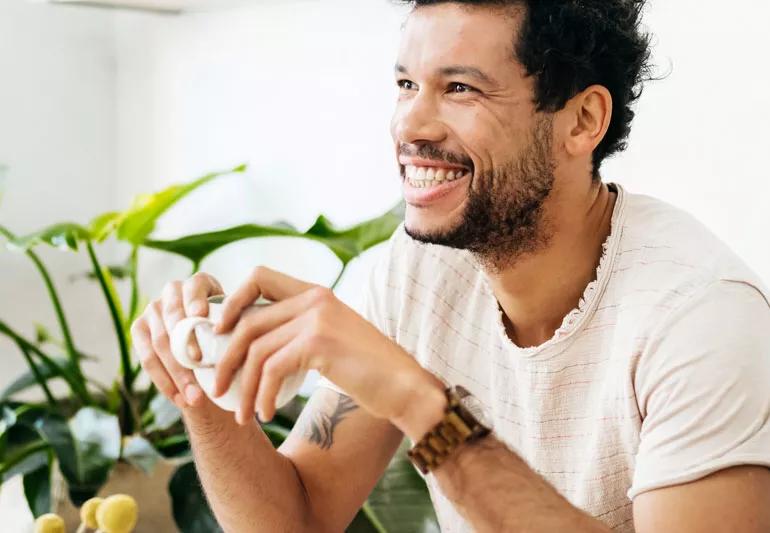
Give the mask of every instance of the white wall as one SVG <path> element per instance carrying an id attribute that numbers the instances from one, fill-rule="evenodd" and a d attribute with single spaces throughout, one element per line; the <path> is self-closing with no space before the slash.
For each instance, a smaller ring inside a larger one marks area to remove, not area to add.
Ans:
<path id="1" fill-rule="evenodd" d="M 665 80 L 649 84 L 639 104 L 628 151 L 607 164 L 605 179 L 614 179 L 631 189 L 664 199 L 691 212 L 733 248 L 769 284 L 770 278 L 770 169 L 768 163 L 770 108 L 767 101 L 770 72 L 766 67 L 770 43 L 767 21 L 770 17 L 770 3 L 753 0 L 737 0 L 728 4 L 714 0 L 653 0 L 645 21 L 656 36 L 655 57 L 662 73 L 672 72 Z"/>
<path id="2" fill-rule="evenodd" d="M 124 14 L 118 19 L 118 150 L 119 188 L 127 195 L 246 160 L 251 166 L 247 178 L 236 177 L 193 197 L 165 220 L 158 231 L 165 236 L 247 222 L 285 220 L 306 229 L 318 213 L 328 214 L 337 224 L 348 225 L 386 211 L 399 200 L 399 186 L 392 177 L 395 166 L 390 147 L 388 126 L 392 103 L 392 67 L 401 18 L 398 10 L 384 2 L 327 1 L 323 2 L 267 2 L 243 8 L 183 16 L 178 19 L 160 18 L 139 14 Z M 234 245 L 212 257 L 203 267 L 221 276 L 230 289 L 256 264 L 264 263 L 325 284 L 335 279 L 337 261 L 320 247 L 296 241 L 257 241 Z M 145 286 L 156 293 L 168 260 L 151 257 Z M 174 276 L 186 271 L 174 269 Z"/>
<path id="3" fill-rule="evenodd" d="M 87 222 L 95 213 L 114 208 L 116 115 L 115 60 L 113 13 L 100 10 L 83 10 L 49 6 L 18 0 L 0 0 L 0 163 L 8 166 L 5 183 L 0 183 L 0 223 L 17 233 L 24 234 L 62 220 Z M 105 360 L 96 374 L 106 378 L 115 366 L 115 345 L 106 308 L 94 284 L 86 282 L 70 283 L 68 277 L 88 267 L 84 257 L 41 248 L 40 254 L 49 267 L 59 288 L 78 345 Z M 3 244 L 0 248 L 0 318 L 25 335 L 34 335 L 33 322 L 40 322 L 53 329 L 56 322 L 39 276 L 25 256 L 8 253 Z M 17 477 L 3 486 L 0 492 L 1 531 L 26 532 L 31 519 L 21 488 L 21 478 Z M 0 388 L 5 386 L 27 367 L 14 345 L 2 337 L 0 341 Z"/>
<path id="4" fill-rule="evenodd" d="M 115 177 L 115 56 L 113 14 L 102 10 L 86 10 L 55 7 L 18 0 L 0 0 L 0 163 L 8 166 L 4 194 L 0 202 L 0 223 L 17 233 L 24 234 L 63 220 L 87 222 L 97 212 L 113 208 Z M 60 289 L 75 335 L 90 352 L 111 359 L 114 343 L 105 330 L 109 325 L 105 306 L 93 284 L 81 282 L 73 284 L 68 281 L 69 276 L 87 269 L 86 258 L 41 248 L 41 255 L 50 268 Z M 0 253 L 0 318 L 27 335 L 33 335 L 33 321 L 55 327 L 54 315 L 37 272 L 25 256 L 8 252 L 3 243 Z M 26 368 L 14 345 L 0 337 L 0 388 Z"/>

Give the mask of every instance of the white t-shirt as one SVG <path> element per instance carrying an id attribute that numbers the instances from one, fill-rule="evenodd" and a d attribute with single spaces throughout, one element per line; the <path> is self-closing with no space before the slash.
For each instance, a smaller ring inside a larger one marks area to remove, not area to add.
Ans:
<path id="1" fill-rule="evenodd" d="M 483 403 L 492 419 L 495 434 L 572 503 L 619 532 L 633 532 L 632 500 L 638 493 L 694 480 L 727 467 L 744 464 L 770 465 L 770 294 L 755 274 L 717 238 L 691 216 L 659 200 L 627 192 L 617 184 L 609 184 L 618 194 L 609 235 L 594 281 L 587 286 L 578 307 L 569 313 L 552 338 L 538 347 L 518 348 L 506 335 L 499 306 L 476 260 L 467 252 L 415 242 L 400 228 L 391 240 L 385 259 L 373 271 L 361 313 L 445 382 L 464 386 Z M 431 475 L 426 478 L 443 533 L 473 531 L 441 493 Z"/>

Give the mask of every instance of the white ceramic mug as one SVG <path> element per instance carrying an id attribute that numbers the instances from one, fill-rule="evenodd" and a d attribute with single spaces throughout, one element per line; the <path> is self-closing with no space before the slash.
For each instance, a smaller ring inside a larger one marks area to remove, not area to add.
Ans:
<path id="1" fill-rule="evenodd" d="M 223 409 L 235 412 L 241 407 L 241 368 L 237 372 L 229 388 L 224 395 L 217 398 L 213 396 L 215 381 L 215 365 L 226 352 L 232 333 L 216 335 L 212 329 L 221 317 L 224 296 L 209 297 L 209 313 L 207 317 L 188 317 L 177 323 L 170 334 L 170 345 L 172 354 L 181 366 L 192 370 L 200 386 L 213 402 Z M 285 379 L 276 398 L 276 409 L 284 406 L 296 396 L 305 379 L 307 372 L 301 372 Z M 188 345 L 193 333 L 196 338 L 202 354 L 202 360 L 197 362 L 189 358 Z M 271 304 L 265 300 L 260 300 L 244 311 L 242 315 L 258 312 L 261 308 Z"/>

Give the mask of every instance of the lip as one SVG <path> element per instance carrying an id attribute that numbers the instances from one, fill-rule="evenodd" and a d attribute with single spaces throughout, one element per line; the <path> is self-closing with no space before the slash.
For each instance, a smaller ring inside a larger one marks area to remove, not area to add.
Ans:
<path id="1" fill-rule="evenodd" d="M 469 173 L 462 178 L 449 182 L 427 188 L 418 188 L 411 185 L 408 179 L 403 179 L 403 195 L 406 202 L 415 207 L 428 207 L 461 188 L 466 187 L 471 178 L 471 174 Z"/>
<path id="2" fill-rule="evenodd" d="M 458 165 L 440 161 L 418 158 L 401 156 L 399 159 L 399 163 L 403 166 L 431 167 L 434 168 L 442 168 L 450 170 L 471 170 L 467 167 L 462 165 Z"/>

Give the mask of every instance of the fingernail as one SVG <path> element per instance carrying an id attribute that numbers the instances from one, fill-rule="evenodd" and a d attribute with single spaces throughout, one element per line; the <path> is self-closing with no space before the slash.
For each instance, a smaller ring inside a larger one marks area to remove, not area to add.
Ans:
<path id="1" fill-rule="evenodd" d="M 185 393 L 187 400 L 191 405 L 195 403 L 200 396 L 202 390 L 197 386 L 192 384 L 188 384 L 185 389 Z"/>
<path id="2" fill-rule="evenodd" d="M 188 346 L 187 349 L 187 353 L 189 358 L 194 361 L 200 361 L 201 357 L 199 352 L 192 346 Z"/>

